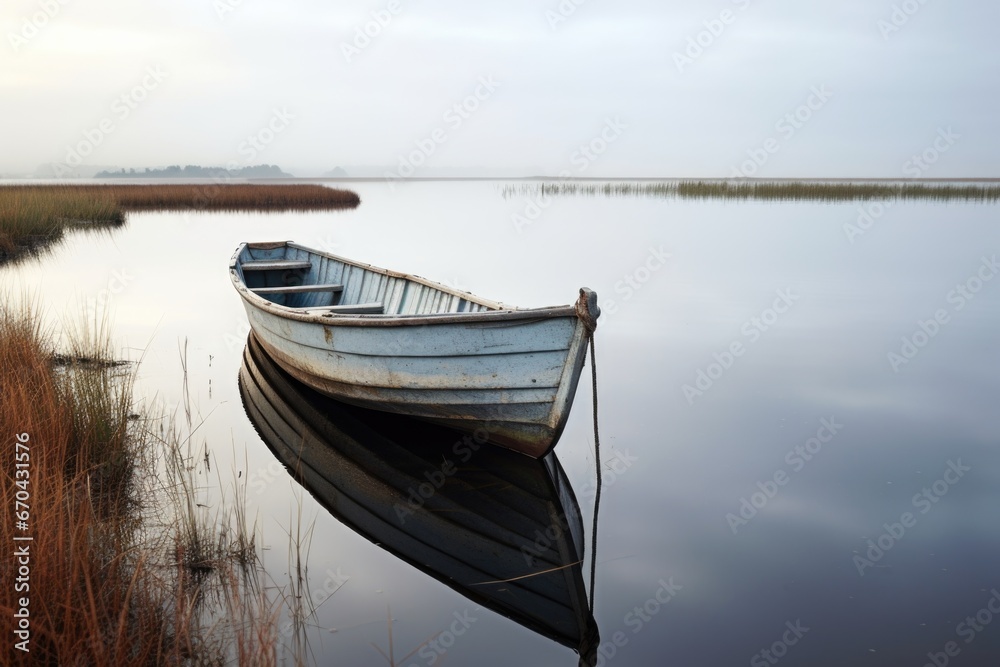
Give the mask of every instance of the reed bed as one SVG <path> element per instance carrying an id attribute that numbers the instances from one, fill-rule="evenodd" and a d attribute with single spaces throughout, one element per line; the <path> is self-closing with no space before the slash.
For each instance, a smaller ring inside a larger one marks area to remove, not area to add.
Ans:
<path id="1" fill-rule="evenodd" d="M 199 209 L 211 211 L 302 211 L 353 208 L 360 204 L 360 198 L 355 192 L 309 184 L 167 184 L 163 185 L 95 185 L 69 186 L 81 189 L 84 194 L 98 193 L 108 190 L 125 211 L 161 211 Z"/>
<path id="2" fill-rule="evenodd" d="M 133 370 L 99 365 L 54 366 L 53 336 L 41 329 L 32 308 L 14 309 L 8 297 L 0 305 L 0 495 L 0 537 L 7 550 L 0 563 L 5 585 L 0 593 L 0 629 L 7 639 L 0 651 L 0 664 L 117 666 L 203 664 L 275 665 L 278 603 L 259 587 L 256 537 L 242 514 L 222 509 L 207 517 L 193 501 L 194 461 L 183 454 L 191 440 L 166 427 L 155 437 L 151 421 L 133 413 Z M 111 346 L 99 338 L 88 343 L 76 340 L 74 353 L 87 358 L 102 358 Z M 26 609 L 30 633 L 25 652 L 17 648 L 21 609 Z M 158 460 L 174 457 L 164 481 L 156 474 Z M 25 571 L 12 552 L 26 545 L 29 554 Z M 15 461 L 26 461 L 28 465 L 16 469 Z M 20 498 L 29 509 L 15 505 Z"/>
<path id="3" fill-rule="evenodd" d="M 124 213 L 110 192 L 94 192 L 83 194 L 64 188 L 52 187 L 43 187 L 0 186 L 0 259 L 15 256 L 31 249 L 40 247 L 59 240 L 67 228 L 86 225 L 92 227 L 104 227 L 121 225 L 124 221 Z"/>
<path id="4" fill-rule="evenodd" d="M 620 182 L 592 183 L 568 181 L 505 186 L 503 196 L 570 196 L 574 195 L 620 197 L 653 197 L 657 198 L 777 201 L 801 201 L 842 202 L 872 200 L 958 201 L 992 203 L 1000 200 L 1000 185 L 940 183 L 877 182 L 743 181 L 722 180 L 714 181 L 694 181 Z"/>
<path id="5" fill-rule="evenodd" d="M 59 240 L 67 228 L 107 228 L 123 224 L 129 211 L 230 211 L 263 212 L 331 210 L 357 207 L 361 200 L 355 192 L 307 184 L 173 184 L 153 185 L 131 184 L 96 184 L 92 185 L 0 185 L 0 260 L 15 257 Z"/>
<path id="6" fill-rule="evenodd" d="M 167 620 L 143 576 L 143 558 L 134 548 L 137 525 L 138 482 L 135 472 L 143 451 L 133 433 L 128 384 L 112 382 L 107 374 L 69 371 L 58 373 L 53 369 L 51 344 L 30 312 L 12 312 L 6 306 L 0 316 L 0 458 L 5 464 L 0 480 L 0 536 L 9 549 L 26 543 L 13 541 L 15 536 L 30 535 L 30 572 L 25 590 L 15 592 L 13 572 L 18 571 L 9 553 L 3 560 L 5 586 L 0 594 L 0 625 L 7 640 L 2 647 L 3 664 L 69 664 L 79 660 L 84 664 L 152 664 L 168 652 Z M 21 598 L 29 599 L 30 651 L 27 655 L 13 646 L 15 614 L 21 607 Z M 17 477 L 14 467 L 18 447 L 15 434 L 27 434 L 28 476 Z M 28 517 L 26 531 L 15 527 L 17 492 L 27 492 Z"/>

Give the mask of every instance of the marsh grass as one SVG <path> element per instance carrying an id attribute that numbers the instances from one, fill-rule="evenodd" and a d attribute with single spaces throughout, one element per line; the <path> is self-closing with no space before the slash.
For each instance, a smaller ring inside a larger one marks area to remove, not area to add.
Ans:
<path id="1" fill-rule="evenodd" d="M 68 187 L 46 186 L 0 186 L 0 259 L 15 257 L 58 241 L 69 228 L 83 227 L 87 228 L 119 226 L 124 222 L 124 212 L 110 192 L 80 192 Z"/>
<path id="2" fill-rule="evenodd" d="M 59 240 L 67 229 L 109 229 L 124 224 L 127 212 L 152 211 L 303 211 L 351 208 L 360 205 L 360 198 L 353 192 L 308 184 L 228 184 L 94 185 L 0 185 L 0 260 L 18 257 L 40 249 Z"/>
<path id="3" fill-rule="evenodd" d="M 261 587 L 256 530 L 247 523 L 245 510 L 231 510 L 223 503 L 211 514 L 198 504 L 193 460 L 186 456 L 194 429 L 166 428 L 163 419 L 136 418 L 132 393 L 135 371 L 90 364 L 54 366 L 54 336 L 39 325 L 40 318 L 33 306 L 15 307 L 9 295 L 0 304 L 0 457 L 5 462 L 0 481 L 0 537 L 9 548 L 15 535 L 31 535 L 29 590 L 14 590 L 15 561 L 10 549 L 0 562 L 6 584 L 0 593 L 0 628 L 8 639 L 0 650 L 0 664 L 65 665 L 274 665 L 279 638 L 275 627 L 280 601 Z M 30 599 L 30 654 L 14 647 L 15 614 L 23 597 Z M 16 434 L 29 434 L 30 462 L 28 478 L 15 476 Z M 30 493 L 28 531 L 15 529 L 15 496 L 26 487 Z M 88 357 L 106 356 L 112 345 L 106 340 L 77 340 L 78 348 Z M 169 473 L 161 480 L 162 458 Z"/>
<path id="4" fill-rule="evenodd" d="M 943 183 L 822 181 L 755 181 L 707 180 L 683 181 L 633 181 L 598 183 L 567 181 L 504 186 L 503 196 L 573 196 L 640 197 L 717 200 L 846 202 L 868 200 L 899 200 L 993 202 L 1000 200 L 1000 185 Z"/>
<path id="5" fill-rule="evenodd" d="M 299 211 L 340 209 L 357 207 L 360 203 L 360 197 L 351 191 L 310 184 L 166 184 L 162 185 L 92 185 L 70 186 L 86 196 L 99 197 L 109 193 L 124 211 L 167 211 L 188 210 L 225 211 Z"/>
<path id="6" fill-rule="evenodd" d="M 22 654 L 7 640 L 1 649 L 5 665 L 30 657 L 30 664 L 153 664 L 169 652 L 171 640 L 162 607 L 156 603 L 158 593 L 143 574 L 147 569 L 147 555 L 135 545 L 140 526 L 139 471 L 146 455 L 137 426 L 128 417 L 131 406 L 130 383 L 112 381 L 105 373 L 69 368 L 57 373 L 51 364 L 52 344 L 29 308 L 15 311 L 7 299 L 0 309 L 0 458 L 4 463 L 4 474 L 0 476 L 0 533 L 5 544 L 13 546 L 15 533 L 32 535 L 30 589 L 19 594 L 8 584 L 0 594 L 0 624 L 7 639 L 14 637 L 12 621 L 16 602 L 24 595 L 30 600 L 31 654 Z M 30 464 L 26 487 L 30 494 L 29 531 L 15 531 L 15 434 L 29 434 Z M 13 558 L 4 557 L 4 569 L 9 571 Z"/>

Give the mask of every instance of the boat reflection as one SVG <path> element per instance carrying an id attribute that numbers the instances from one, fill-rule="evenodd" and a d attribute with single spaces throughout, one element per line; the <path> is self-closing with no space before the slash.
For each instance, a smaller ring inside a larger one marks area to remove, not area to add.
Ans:
<path id="1" fill-rule="evenodd" d="M 287 375 L 267 355 L 251 334 L 245 349 L 240 374 L 240 391 L 247 414 L 265 443 L 292 474 L 333 516 L 362 536 L 473 601 L 580 653 L 580 665 L 595 665 L 599 634 L 587 601 L 582 569 L 584 532 L 576 497 L 554 452 L 537 461 L 492 445 L 481 446 L 472 436 L 411 418 L 348 406 L 318 394 Z"/>

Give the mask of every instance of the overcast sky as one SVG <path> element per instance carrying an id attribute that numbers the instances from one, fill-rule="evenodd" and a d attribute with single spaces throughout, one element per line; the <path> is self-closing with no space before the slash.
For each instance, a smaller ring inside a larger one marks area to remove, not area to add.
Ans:
<path id="1" fill-rule="evenodd" d="M 385 165 L 420 176 L 442 168 L 483 167 L 534 174 L 567 172 L 577 176 L 825 176 L 999 176 L 1000 4 L 983 0 L 846 0 L 818 3 L 795 0 L 571 0 L 378 0 L 350 3 L 307 0 L 5 0 L 0 8 L 0 117 L 3 121 L 0 173 L 33 172 L 42 162 L 124 166 L 277 164 L 298 175 L 313 175 L 340 165 Z M 911 161 L 927 151 L 928 164 Z"/>

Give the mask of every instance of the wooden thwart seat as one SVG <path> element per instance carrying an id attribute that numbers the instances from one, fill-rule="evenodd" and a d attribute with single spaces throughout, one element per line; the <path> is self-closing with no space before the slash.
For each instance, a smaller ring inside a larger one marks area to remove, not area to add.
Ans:
<path id="1" fill-rule="evenodd" d="M 384 305 L 380 302 L 370 302 L 372 303 L 354 304 L 346 304 L 330 306 L 311 306 L 298 308 L 295 310 L 322 312 L 325 314 L 384 314 Z"/>
<path id="2" fill-rule="evenodd" d="M 312 265 L 310 261 L 304 260 L 255 260 L 253 261 L 244 261 L 241 266 L 244 272 L 249 271 L 270 271 L 300 269 L 309 269 Z"/>
<path id="3" fill-rule="evenodd" d="M 344 314 L 382 314 L 384 310 L 384 305 L 380 302 L 373 302 L 361 304 L 348 304 L 331 306 L 326 309 L 331 313 Z"/>
<path id="4" fill-rule="evenodd" d="M 275 287 L 251 288 L 252 292 L 262 295 L 273 294 L 315 293 L 335 292 L 342 292 L 344 288 L 341 284 L 321 284 L 316 285 L 281 286 Z"/>

